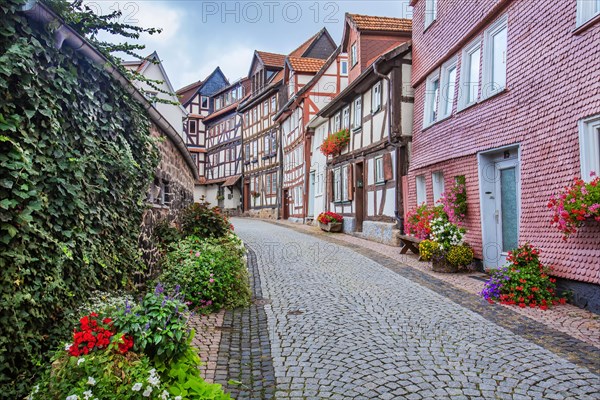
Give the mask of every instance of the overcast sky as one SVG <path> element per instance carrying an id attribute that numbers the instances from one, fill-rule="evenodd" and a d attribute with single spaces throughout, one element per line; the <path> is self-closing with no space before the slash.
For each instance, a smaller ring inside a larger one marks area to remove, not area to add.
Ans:
<path id="1" fill-rule="evenodd" d="M 183 1 L 137 0 L 132 1 L 96 0 L 86 3 L 98 12 L 106 14 L 117 6 L 124 12 L 120 22 L 147 27 L 156 27 L 164 29 L 160 35 L 142 37 L 141 42 L 145 44 L 147 53 L 157 51 L 175 89 L 204 78 L 219 65 L 231 82 L 247 74 L 254 49 L 287 54 L 323 27 L 327 28 L 338 45 L 341 40 L 345 12 L 382 16 L 411 17 L 411 11 L 407 0 L 387 1 L 316 1 L 312 0 L 292 1 L 203 1 L 191 0 Z"/>

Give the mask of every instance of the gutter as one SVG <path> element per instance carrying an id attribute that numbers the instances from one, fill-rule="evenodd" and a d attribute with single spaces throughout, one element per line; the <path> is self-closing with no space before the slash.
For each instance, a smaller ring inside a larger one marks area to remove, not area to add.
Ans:
<path id="1" fill-rule="evenodd" d="M 175 129 L 138 90 L 129 79 L 125 77 L 115 65 L 96 49 L 83 37 L 72 28 L 65 24 L 63 20 L 47 6 L 37 0 L 29 0 L 23 5 L 22 10 L 28 19 L 47 25 L 47 24 L 54 23 L 58 26 L 54 33 L 55 43 L 56 48 L 60 49 L 65 42 L 68 46 L 81 53 L 97 64 L 101 64 L 105 71 L 112 75 L 144 108 L 148 113 L 151 119 L 166 135 L 174 144 L 184 158 L 196 181 L 199 179 L 198 171 L 184 142 L 180 135 Z"/>

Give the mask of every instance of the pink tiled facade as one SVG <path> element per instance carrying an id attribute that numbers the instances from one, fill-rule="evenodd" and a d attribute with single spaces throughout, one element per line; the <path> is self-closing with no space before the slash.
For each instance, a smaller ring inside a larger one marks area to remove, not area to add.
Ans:
<path id="1" fill-rule="evenodd" d="M 529 241 L 542 249 L 543 261 L 555 266 L 557 276 L 600 285 L 600 223 L 589 222 L 574 236 L 564 243 L 561 233 L 550 227 L 551 211 L 546 207 L 549 197 L 581 174 L 578 121 L 600 113 L 600 23 L 591 24 L 587 29 L 576 31 L 576 1 L 485 0 L 464 2 L 448 0 L 439 0 L 436 20 L 424 31 L 425 0 L 412 1 L 414 6 L 413 25 L 413 72 L 412 83 L 415 88 L 415 105 L 412 158 L 409 174 L 409 209 L 416 206 L 415 176 L 425 175 L 428 203 L 433 204 L 432 172 L 443 171 L 446 189 L 452 185 L 454 175 L 466 176 L 468 196 L 467 240 L 475 247 L 477 257 L 482 258 L 485 245 L 482 236 L 478 153 L 510 145 L 518 145 L 520 153 L 520 202 L 521 206 L 519 242 Z M 426 78 L 452 56 L 458 56 L 457 76 L 461 75 L 461 51 L 465 46 L 483 35 L 484 30 L 498 18 L 506 14 L 508 22 L 507 79 L 505 91 L 459 112 L 455 100 L 451 116 L 427 128 L 423 128 Z"/>

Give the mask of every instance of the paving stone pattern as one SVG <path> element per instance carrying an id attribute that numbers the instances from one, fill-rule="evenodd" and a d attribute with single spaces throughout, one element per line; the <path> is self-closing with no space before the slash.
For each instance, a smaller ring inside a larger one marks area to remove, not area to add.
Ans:
<path id="1" fill-rule="evenodd" d="M 248 262 L 251 286 L 253 290 L 253 304 L 248 308 L 225 311 L 222 327 L 218 328 L 221 332 L 220 343 L 214 381 L 223 385 L 225 391 L 231 394 L 233 399 L 274 399 L 275 387 L 275 376 L 271 354 L 266 314 L 263 306 L 266 300 L 262 299 L 262 292 L 255 253 L 249 248 L 248 257 Z"/>
<path id="2" fill-rule="evenodd" d="M 219 349 L 220 345 L 223 322 L 225 311 L 220 312 L 207 315 L 194 315 L 190 322 L 196 332 L 192 343 L 194 347 L 199 348 L 199 355 L 203 363 L 200 368 L 201 376 L 208 382 L 214 382 Z"/>
<path id="3" fill-rule="evenodd" d="M 450 292 L 426 284 L 418 274 L 403 276 L 352 249 L 286 228 L 260 221 L 235 219 L 236 231 L 257 254 L 263 296 L 271 300 L 264 307 L 277 386 L 276 399 L 433 399 L 600 399 L 600 377 L 588 369 L 572 362 L 499 325 L 448 297 Z M 248 350 L 246 359 L 252 359 L 253 351 L 263 352 L 261 347 Z M 460 291 L 464 297 L 473 296 Z"/>

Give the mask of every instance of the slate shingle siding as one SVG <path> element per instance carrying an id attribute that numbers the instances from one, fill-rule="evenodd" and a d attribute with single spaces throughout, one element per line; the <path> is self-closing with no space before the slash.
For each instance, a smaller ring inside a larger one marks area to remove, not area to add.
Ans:
<path id="1" fill-rule="evenodd" d="M 416 86 L 412 160 L 409 175 L 409 209 L 416 205 L 415 175 L 426 174 L 428 201 L 432 202 L 431 172 L 444 170 L 446 188 L 450 186 L 454 175 L 467 175 L 469 215 L 467 221 L 468 239 L 475 247 L 477 257 L 482 257 L 480 210 L 476 152 L 519 143 L 521 152 L 521 219 L 520 242 L 528 241 L 542 248 L 543 261 L 554 265 L 556 276 L 600 284 L 600 224 L 592 221 L 566 242 L 562 241 L 560 232 L 550 226 L 551 211 L 546 207 L 548 199 L 580 173 L 578 123 L 583 118 L 600 113 L 600 24 L 596 24 L 583 32 L 575 35 L 576 17 L 576 1 L 557 2 L 522 0 L 438 1 L 437 20 L 423 33 L 423 20 L 425 1 L 421 0 L 415 4 L 413 19 L 413 82 Z M 457 114 L 455 103 L 453 116 L 423 131 L 423 117 L 426 76 L 448 56 L 458 55 L 458 77 L 461 69 L 460 49 L 451 55 L 450 50 L 460 45 L 464 46 L 481 35 L 489 23 L 477 31 L 477 36 L 466 37 L 492 8 L 494 4 L 509 4 L 500 15 L 508 14 L 508 44 L 507 91 Z"/>

